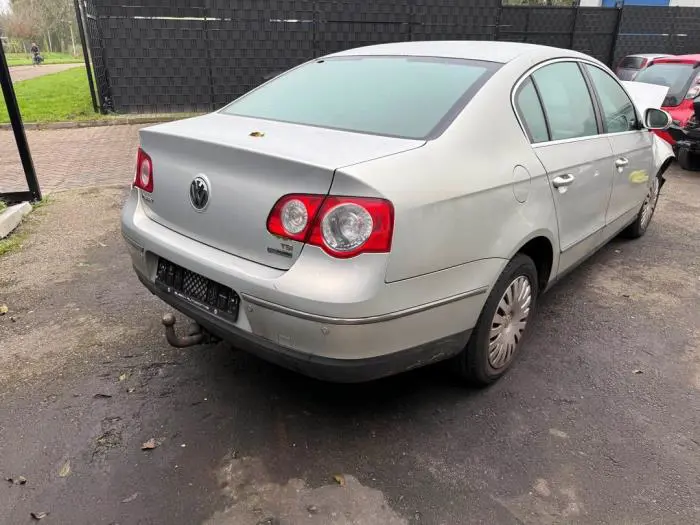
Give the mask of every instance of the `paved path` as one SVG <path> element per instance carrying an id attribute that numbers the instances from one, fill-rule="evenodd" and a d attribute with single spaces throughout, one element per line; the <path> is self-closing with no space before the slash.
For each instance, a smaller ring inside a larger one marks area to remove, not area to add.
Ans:
<path id="1" fill-rule="evenodd" d="M 55 130 L 34 130 L 26 131 L 37 174 L 43 192 L 80 187 L 113 184 L 129 184 L 133 177 L 138 140 L 138 129 L 143 126 L 131 125 Z M 22 170 L 12 132 L 8 130 L 0 130 L 0 192 L 23 191 L 27 189 L 25 178 Z"/>
<path id="2" fill-rule="evenodd" d="M 17 82 L 67 70 L 78 67 L 84 67 L 84 63 L 72 63 L 68 64 L 49 64 L 36 67 L 31 65 L 23 66 L 15 66 L 10 68 L 11 77 L 13 82 Z"/>

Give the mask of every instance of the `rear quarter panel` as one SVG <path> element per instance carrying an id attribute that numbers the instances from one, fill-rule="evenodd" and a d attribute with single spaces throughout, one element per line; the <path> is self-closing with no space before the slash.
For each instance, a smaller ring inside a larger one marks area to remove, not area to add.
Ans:
<path id="1" fill-rule="evenodd" d="M 420 148 L 408 152 L 345 168 L 337 172 L 331 191 L 335 194 L 372 194 L 390 199 L 395 206 L 395 225 L 392 249 L 386 270 L 386 282 L 392 282 L 455 267 L 483 259 L 501 259 L 500 269 L 530 239 L 540 235 L 548 238 L 558 254 L 556 219 L 552 195 L 545 172 L 519 125 L 510 102 L 510 90 L 523 68 L 507 64 L 487 83 L 445 133 Z M 517 165 L 526 169 L 513 174 Z"/>

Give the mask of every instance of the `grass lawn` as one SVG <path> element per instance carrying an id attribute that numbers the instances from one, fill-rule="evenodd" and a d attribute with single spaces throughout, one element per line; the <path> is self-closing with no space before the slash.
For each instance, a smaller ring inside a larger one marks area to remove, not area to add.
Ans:
<path id="1" fill-rule="evenodd" d="M 85 68 L 77 68 L 15 83 L 14 88 L 24 122 L 49 122 L 99 119 L 102 115 L 96 114 L 93 110 Z M 9 118 L 4 98 L 0 97 L 0 123 L 9 123 Z"/>
<path id="2" fill-rule="evenodd" d="M 27 80 L 16 82 L 14 88 L 24 123 L 39 123 L 96 120 L 121 120 L 124 116 L 94 113 L 85 68 L 77 67 L 72 69 Z M 10 123 L 4 98 L 0 93 L 0 124 Z M 187 112 L 167 114 L 174 120 L 195 116 L 200 113 Z"/>
<path id="3" fill-rule="evenodd" d="M 75 63 L 83 62 L 83 57 L 81 56 L 75 57 L 70 54 L 64 53 L 41 53 L 45 60 L 43 64 L 52 64 Z M 9 53 L 5 55 L 9 66 L 32 65 L 32 58 L 30 54 L 16 53 Z"/>

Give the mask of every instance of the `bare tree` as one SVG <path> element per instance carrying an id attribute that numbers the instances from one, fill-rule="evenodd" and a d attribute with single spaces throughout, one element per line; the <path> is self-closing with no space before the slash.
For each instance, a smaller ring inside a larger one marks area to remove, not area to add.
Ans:
<path id="1" fill-rule="evenodd" d="M 72 43 L 72 51 L 75 55 L 75 41 L 74 36 L 76 29 L 76 19 L 72 0 L 11 0 L 10 12 L 8 16 L 9 20 L 7 31 L 8 36 L 24 39 L 43 40 L 48 51 L 58 50 L 63 51 L 67 50 L 65 43 L 69 41 Z"/>

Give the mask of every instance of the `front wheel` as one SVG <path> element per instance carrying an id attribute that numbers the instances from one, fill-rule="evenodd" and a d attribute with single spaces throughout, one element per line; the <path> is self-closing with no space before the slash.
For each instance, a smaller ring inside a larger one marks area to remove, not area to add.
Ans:
<path id="1" fill-rule="evenodd" d="M 661 176 L 657 175 L 652 182 L 647 195 L 635 221 L 626 228 L 622 233 L 623 236 L 631 239 L 635 239 L 644 235 L 651 221 L 658 203 L 661 186 Z"/>
<path id="2" fill-rule="evenodd" d="M 531 258 L 519 253 L 508 264 L 492 289 L 464 351 L 455 358 L 457 371 L 465 380 L 476 386 L 486 386 L 498 380 L 509 368 L 521 348 L 533 318 L 539 291 L 537 269 Z"/>

